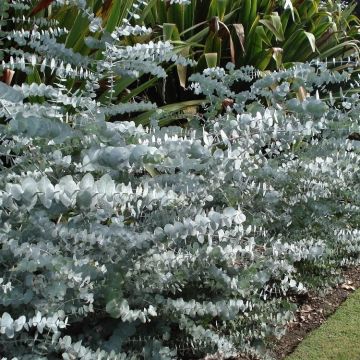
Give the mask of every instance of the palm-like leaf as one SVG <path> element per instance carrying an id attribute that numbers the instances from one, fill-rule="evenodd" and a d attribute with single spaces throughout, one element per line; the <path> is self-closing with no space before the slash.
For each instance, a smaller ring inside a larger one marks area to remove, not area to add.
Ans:
<path id="1" fill-rule="evenodd" d="M 180 54 L 198 61 L 197 67 L 193 69 L 180 65 L 168 67 L 165 96 L 156 102 L 172 103 L 193 100 L 186 91 L 187 79 L 194 71 L 200 71 L 207 67 L 217 65 L 224 66 L 229 60 L 238 67 L 251 64 L 261 70 L 274 69 L 289 66 L 295 62 L 306 61 L 316 58 L 342 57 L 358 51 L 358 29 L 360 21 L 353 13 L 354 6 L 344 9 L 340 8 L 336 3 L 329 0 L 324 3 L 319 0 L 287 0 L 283 1 L 249 0 L 191 0 L 189 5 L 175 4 L 161 0 L 149 0 L 148 5 L 139 12 L 138 19 L 132 20 L 134 24 L 149 26 L 153 29 L 152 40 L 170 40 Z M 65 40 L 66 46 L 82 54 L 90 55 L 98 59 L 102 57 L 102 50 L 91 50 L 86 44 L 85 40 L 89 35 L 89 20 L 72 5 L 53 10 L 53 16 L 60 21 L 60 25 L 69 28 L 69 33 Z M 110 32 L 120 25 L 137 0 L 113 1 L 88 0 L 88 5 L 101 20 L 102 31 Z M 163 86 L 154 78 L 144 79 L 140 82 L 131 78 L 116 76 L 112 94 L 120 101 L 125 101 L 134 96 L 146 93 L 151 97 L 151 88 L 157 86 L 155 93 L 164 93 Z M 141 38 L 127 37 L 123 45 L 147 41 L 151 38 Z M 49 1 L 34 2 L 33 14 L 43 9 Z M 105 87 L 99 98 L 102 102 L 109 97 Z M 100 31 L 90 34 L 96 39 L 101 36 Z"/>

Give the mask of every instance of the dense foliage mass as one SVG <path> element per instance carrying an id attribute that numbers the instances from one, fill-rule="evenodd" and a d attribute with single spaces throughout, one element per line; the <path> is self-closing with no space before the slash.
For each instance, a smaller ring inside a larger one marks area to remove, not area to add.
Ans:
<path id="1" fill-rule="evenodd" d="M 274 338 L 282 335 L 296 308 L 292 298 L 313 288 L 324 287 L 338 281 L 339 267 L 358 263 L 360 246 L 359 229 L 359 95 L 352 89 L 356 62 L 335 64 L 320 63 L 299 64 L 287 70 L 263 74 L 250 67 L 235 69 L 234 65 L 206 69 L 190 78 L 192 92 L 204 98 L 204 110 L 189 117 L 189 126 L 160 127 L 161 111 L 154 111 L 147 128 L 130 121 L 117 121 L 116 116 L 155 108 L 155 104 L 144 101 L 118 102 L 114 94 L 118 78 L 125 82 L 143 74 L 166 76 L 162 63 L 183 66 L 193 63 L 174 53 L 171 43 L 161 42 L 121 46 L 119 39 L 146 31 L 125 21 L 112 32 L 87 41 L 100 49 L 97 56 L 81 55 L 62 45 L 61 38 L 67 29 L 49 29 L 49 20 L 40 18 L 32 31 L 9 31 L 8 24 L 9 12 L 27 3 L 1 3 L 3 43 L 18 45 L 3 50 L 4 82 L 0 82 L 0 156 L 0 354 L 7 359 L 162 359 L 193 358 L 216 353 L 228 357 L 243 352 L 268 357 L 265 350 Z M 86 1 L 73 1 L 87 17 L 91 29 L 99 25 L 97 18 L 86 6 Z M 11 86 L 12 68 L 18 84 Z"/>

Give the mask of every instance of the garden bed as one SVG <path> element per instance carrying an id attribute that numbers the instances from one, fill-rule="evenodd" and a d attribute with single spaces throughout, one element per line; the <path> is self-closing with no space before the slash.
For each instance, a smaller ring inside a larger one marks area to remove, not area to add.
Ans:
<path id="1" fill-rule="evenodd" d="M 268 360 L 271 352 L 279 359 L 290 353 L 309 331 L 321 324 L 360 283 L 359 270 L 341 272 L 342 267 L 357 264 L 360 252 L 360 150 L 359 19 L 351 15 L 353 7 L 336 7 L 329 1 L 289 1 L 283 2 L 170 0 L 86 1 L 10 0 L 0 2 L 0 187 L 0 359 L 129 360 L 164 360 L 217 359 L 219 353 L 224 359 L 241 360 L 240 353 Z M 317 294 L 334 286 L 324 297 Z"/>
<path id="2" fill-rule="evenodd" d="M 284 359 L 295 350 L 298 345 L 314 330 L 323 324 L 340 306 L 348 297 L 352 293 L 360 287 L 360 266 L 344 269 L 343 274 L 344 282 L 320 295 L 311 292 L 304 297 L 296 299 L 299 305 L 295 320 L 289 323 L 286 335 L 276 341 L 272 355 L 275 359 L 279 360 Z M 241 356 L 235 360 L 257 360 L 257 359 Z"/>

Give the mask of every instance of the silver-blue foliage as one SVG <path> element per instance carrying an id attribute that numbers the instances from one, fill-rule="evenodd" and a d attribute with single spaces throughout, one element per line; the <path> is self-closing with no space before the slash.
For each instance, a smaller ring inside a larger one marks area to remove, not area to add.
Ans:
<path id="1" fill-rule="evenodd" d="M 257 73 L 254 69 L 214 68 L 192 76 L 193 87 L 198 94 L 205 94 L 208 104 L 203 121 L 194 114 L 193 127 L 157 127 L 144 128 L 132 122 L 107 122 L 107 116 L 152 109 L 154 104 L 136 103 L 101 105 L 94 96 L 98 80 L 106 76 L 143 71 L 162 77 L 165 73 L 160 64 L 171 60 L 185 65 L 185 60 L 175 56 L 167 43 L 140 45 L 130 49 L 118 46 L 115 40 L 129 31 L 140 32 L 125 22 L 113 35 L 95 69 L 84 61 L 85 76 L 71 63 L 72 53 L 55 45 L 46 35 L 33 48 L 40 53 L 45 45 L 57 49 L 59 58 L 43 61 L 60 77 L 55 85 L 35 84 L 10 87 L 0 81 L 0 115 L 2 119 L 0 150 L 0 354 L 6 358 L 31 359 L 171 359 L 217 353 L 229 357 L 243 351 L 267 357 L 262 348 L 274 337 L 280 337 L 297 308 L 290 300 L 291 295 L 306 293 L 309 289 L 334 283 L 340 266 L 358 263 L 360 246 L 359 227 L 359 145 L 352 133 L 359 132 L 359 94 L 344 91 L 337 97 L 326 89 L 348 83 L 350 73 L 331 70 L 321 63 L 298 65 L 292 69 L 266 74 Z M 87 84 L 81 92 L 70 94 L 64 85 L 64 77 L 79 78 Z M 16 62 L 10 59 L 6 66 L 22 69 L 41 64 L 37 58 Z M 237 91 L 235 84 L 240 81 L 249 83 L 246 91 Z M 14 41 L 27 40 L 14 32 L 11 36 Z M 57 65 L 68 58 L 70 62 L 59 70 Z M 223 107 L 224 98 L 232 99 L 231 106 Z M 34 96 L 41 96 L 41 102 L 33 101 Z M 81 8 L 83 1 L 74 1 Z"/>

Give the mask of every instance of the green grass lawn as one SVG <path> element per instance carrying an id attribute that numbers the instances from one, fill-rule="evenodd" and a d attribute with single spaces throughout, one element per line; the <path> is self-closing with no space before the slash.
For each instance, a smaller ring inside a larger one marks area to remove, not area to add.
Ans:
<path id="1" fill-rule="evenodd" d="M 324 324 L 309 334 L 299 345 L 293 354 L 285 358 L 285 360 L 360 360 L 360 290 L 355 291 Z"/>

